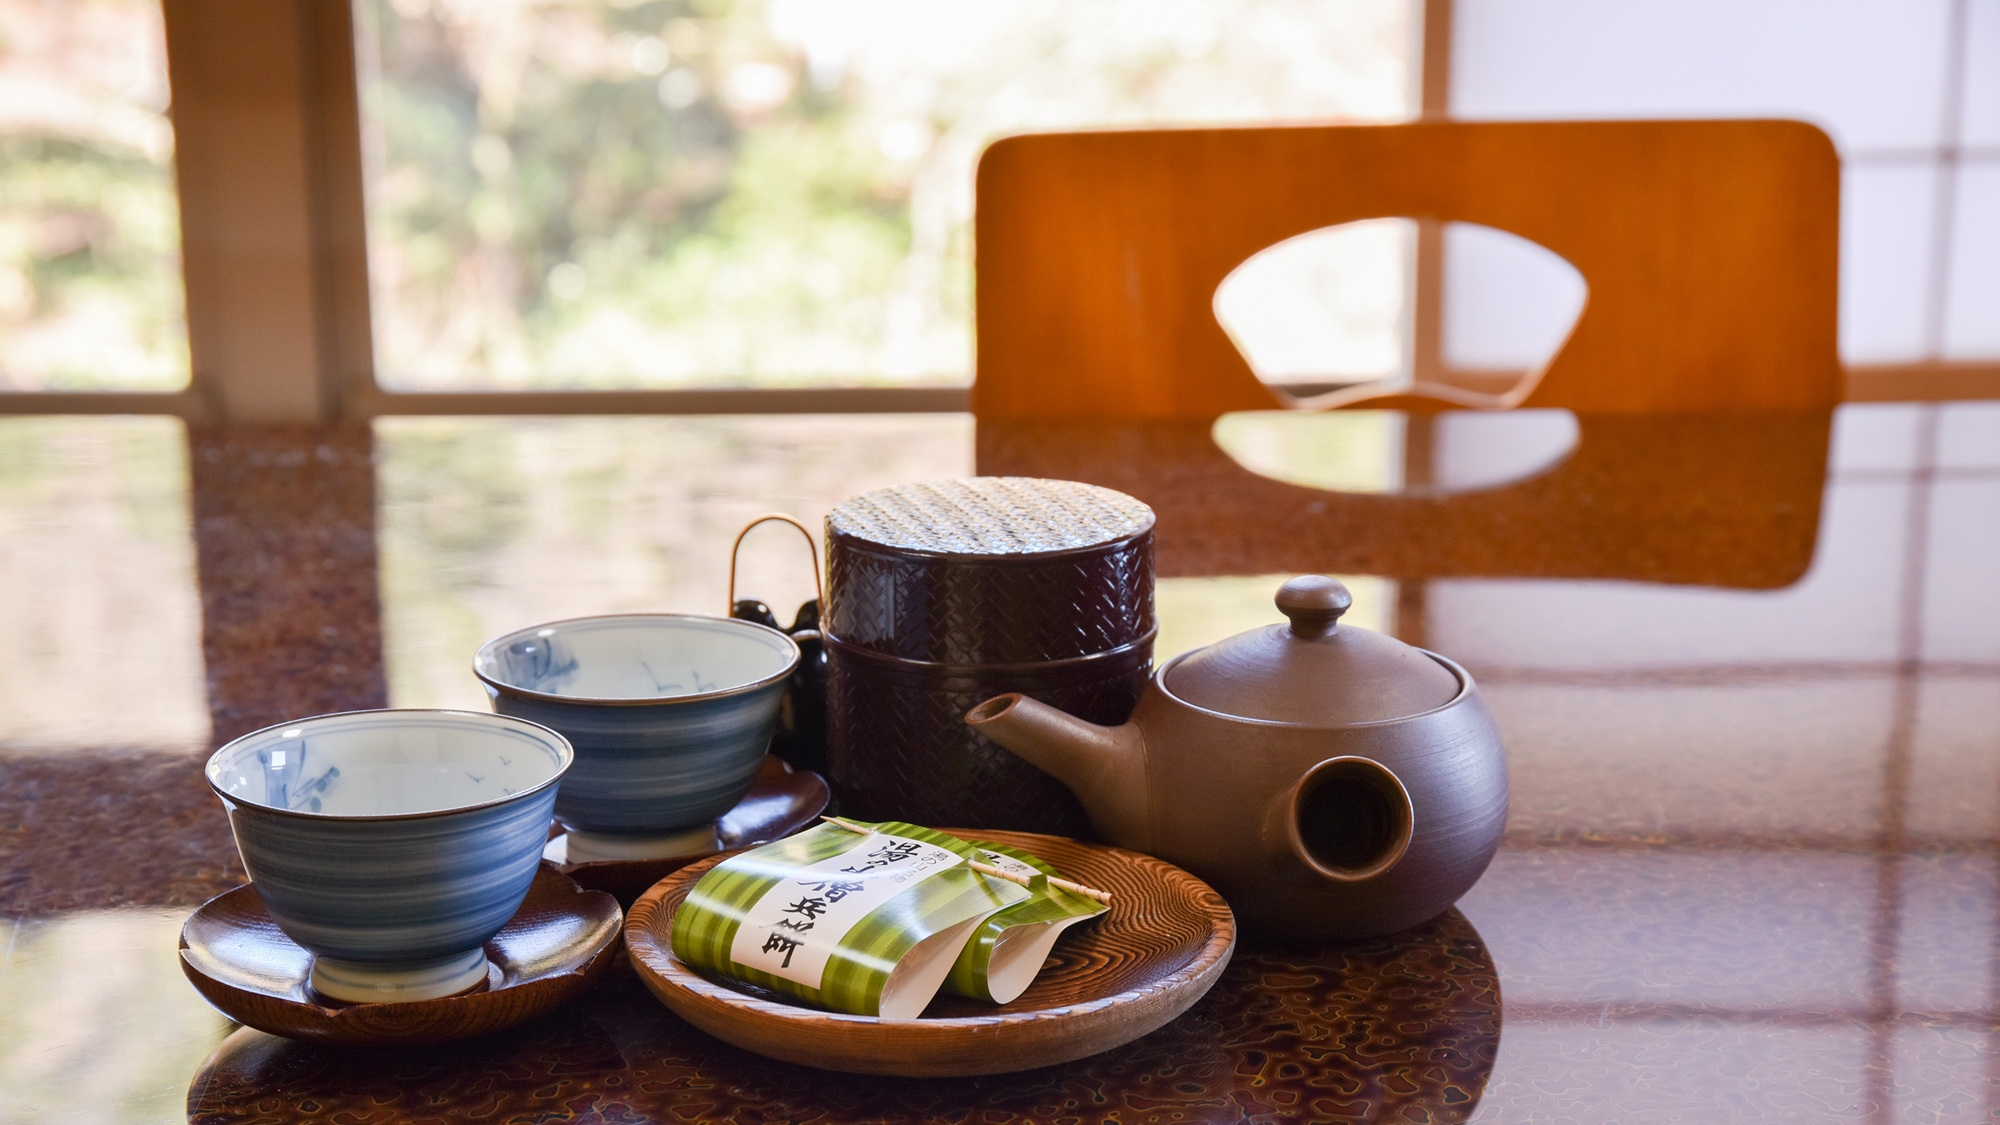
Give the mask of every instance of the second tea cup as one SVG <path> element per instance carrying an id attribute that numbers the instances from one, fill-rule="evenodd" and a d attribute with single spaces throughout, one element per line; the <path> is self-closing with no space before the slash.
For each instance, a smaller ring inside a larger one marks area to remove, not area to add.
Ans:
<path id="1" fill-rule="evenodd" d="M 554 812 L 567 831 L 569 860 L 649 858 L 715 848 L 712 824 L 748 793 L 770 741 L 787 679 L 801 657 L 797 645 L 781 631 L 743 620 L 679 614 L 627 614 L 549 622 L 503 635 L 480 647 L 473 664 L 496 712 L 542 724 L 562 733 L 575 746 L 576 760 L 559 793 Z"/>

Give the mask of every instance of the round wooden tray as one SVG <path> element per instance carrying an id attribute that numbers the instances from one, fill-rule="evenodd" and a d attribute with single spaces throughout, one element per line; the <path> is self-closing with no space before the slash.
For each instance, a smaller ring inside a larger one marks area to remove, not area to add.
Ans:
<path id="1" fill-rule="evenodd" d="M 635 970 L 655 996 L 686 1021 L 736 1046 L 785 1061 L 832 1070 L 914 1077 L 970 1076 L 1031 1069 L 1083 1058 L 1134 1040 L 1170 1022 L 1201 998 L 1221 975 L 1236 945 L 1234 916 L 1220 896 L 1194 876 L 1154 858 L 1119 849 L 1027 833 L 946 829 L 973 838 L 1014 845 L 1051 863 L 1068 878 L 1112 892 L 1110 911 L 1064 936 L 1034 984 L 1017 1001 L 1000 1007 L 942 994 L 918 1020 L 891 1020 L 827 1012 L 754 996 L 696 973 L 672 956 L 669 937 L 673 914 L 697 880 L 727 855 L 713 856 L 673 873 L 639 898 L 628 913 L 624 932 Z"/>

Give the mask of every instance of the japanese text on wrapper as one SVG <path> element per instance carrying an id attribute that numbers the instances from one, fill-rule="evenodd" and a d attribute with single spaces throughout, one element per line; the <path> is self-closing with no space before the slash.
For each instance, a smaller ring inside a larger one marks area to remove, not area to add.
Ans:
<path id="1" fill-rule="evenodd" d="M 841 939 L 880 905 L 932 875 L 957 867 L 963 860 L 957 853 L 935 845 L 886 834 L 873 834 L 863 839 L 858 847 L 790 873 L 766 891 L 748 910 L 732 942 L 730 957 L 737 964 L 815 988 L 820 987 L 826 964 Z"/>

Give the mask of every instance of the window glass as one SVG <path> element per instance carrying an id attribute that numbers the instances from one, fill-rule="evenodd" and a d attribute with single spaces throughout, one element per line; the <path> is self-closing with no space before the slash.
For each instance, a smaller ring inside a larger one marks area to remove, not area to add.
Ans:
<path id="1" fill-rule="evenodd" d="M 972 174 L 980 148 L 996 136 L 1023 130 L 1171 122 L 1395 120 L 1411 115 L 1409 0 L 521 0 L 358 0 L 369 152 L 369 223 L 378 377 L 390 388 L 844 384 L 963 382 L 970 372 Z"/>
<path id="2" fill-rule="evenodd" d="M 1846 149 L 1919 148 L 1940 144 L 1951 0 L 1633 0 L 1613 5 L 1586 0 L 1466 0 L 1454 6 L 1452 112 L 1466 118 L 1622 118 L 1762 116 L 1804 118 L 1821 125 Z"/>
<path id="3" fill-rule="evenodd" d="M 1464 119 L 1719 117 L 1785 117 L 1809 120 L 1829 132 L 1843 159 L 1840 350 L 1849 363 L 1903 363 L 1928 360 L 1988 361 L 2000 353 L 1983 323 L 1995 320 L 1963 311 L 1990 307 L 1996 283 L 1980 264 L 1993 246 L 1985 216 L 2000 211 L 2000 147 L 1994 147 L 2000 79 L 2000 2 L 1985 0 L 1642 0 L 1613 4 L 1582 0 L 1459 0 L 1454 9 L 1450 113 Z"/>
<path id="4" fill-rule="evenodd" d="M 1938 172 L 1933 161 L 1852 167 L 1842 173 L 1839 331 L 1842 358 L 1850 362 L 1897 362 L 1919 357 L 1924 354 L 1931 296 L 1929 289 L 1933 229 L 1936 219 Z"/>
<path id="5" fill-rule="evenodd" d="M 2000 159 L 1957 168 L 1952 246 L 1949 251 L 1949 304 L 1944 312 L 1945 346 L 1949 355 L 2000 360 Z"/>
<path id="6" fill-rule="evenodd" d="M 189 365 L 184 318 L 163 22 L 158 0 L 0 0 L 0 390 L 173 390 L 187 384 Z"/>
<path id="7" fill-rule="evenodd" d="M 1961 104 L 1964 117 L 1962 139 L 1965 144 L 1990 149 L 2000 146 L 2000 1 L 1978 0 L 1968 5 L 1965 37 L 1965 88 Z"/>

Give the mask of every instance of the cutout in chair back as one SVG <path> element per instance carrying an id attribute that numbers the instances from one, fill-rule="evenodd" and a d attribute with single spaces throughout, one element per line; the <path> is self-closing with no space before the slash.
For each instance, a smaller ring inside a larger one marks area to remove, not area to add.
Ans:
<path id="1" fill-rule="evenodd" d="M 1217 318 L 1257 375 L 1291 409 L 1228 414 L 1217 420 L 1211 434 L 1222 449 L 1251 472 L 1306 487 L 1348 492 L 1456 492 L 1498 487 L 1548 471 L 1568 456 L 1579 438 L 1576 418 L 1562 410 L 1505 411 L 1523 401 L 1575 328 L 1588 295 L 1583 276 L 1569 262 L 1539 244 L 1494 228 L 1455 221 L 1427 228 L 1407 217 L 1358 221 L 1308 232 L 1266 248 L 1244 261 L 1218 285 L 1213 304 Z M 1414 422 L 1398 411 L 1327 410 L 1403 392 L 1477 409 Z M 1420 441 L 1409 438 L 1410 425 L 1426 427 Z M 1437 279 L 1419 277 L 1424 269 L 1437 269 Z"/>
<path id="2" fill-rule="evenodd" d="M 1415 224 L 1407 219 L 1383 217 L 1312 231 L 1269 246 L 1239 264 L 1218 286 L 1212 304 L 1218 321 L 1262 382 L 1293 404 L 1358 384 L 1392 384 L 1408 370 L 1408 305 Z"/>
<path id="3" fill-rule="evenodd" d="M 1307 232 L 1261 250 L 1237 266 L 1218 287 L 1213 302 L 1216 317 L 1258 377 L 1289 406 L 1313 409 L 1346 405 L 1384 394 L 1415 392 L 1469 407 L 1502 408 L 1518 405 L 1565 342 L 1583 310 L 1588 287 L 1572 264 L 1536 242 L 1490 227 L 1460 222 L 1444 223 L 1434 250 L 1414 219 L 1382 217 Z M 1420 276 L 1428 261 L 1442 261 L 1438 279 Z M 1419 292 L 1434 286 L 1438 294 L 1433 313 Z"/>
<path id="4" fill-rule="evenodd" d="M 1565 259 L 1537 243 L 1499 229 L 1476 224 L 1450 222 L 1443 229 L 1442 354 L 1444 381 L 1501 394 L 1519 387 L 1522 398 L 1530 388 L 1519 384 L 1543 370 L 1566 342 L 1586 304 L 1587 285 L 1582 274 Z"/>

